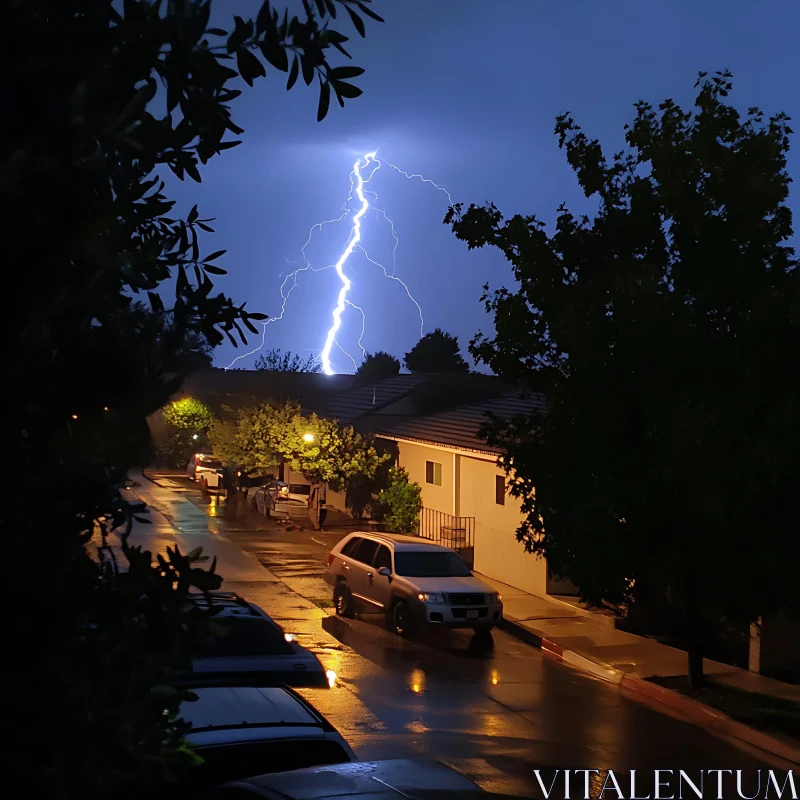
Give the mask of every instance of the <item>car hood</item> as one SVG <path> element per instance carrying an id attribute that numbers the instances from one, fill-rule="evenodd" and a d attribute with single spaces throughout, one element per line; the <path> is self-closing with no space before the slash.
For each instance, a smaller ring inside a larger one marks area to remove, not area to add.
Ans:
<path id="1" fill-rule="evenodd" d="M 495 592 L 491 587 L 473 576 L 468 577 L 440 577 L 422 578 L 410 577 L 405 579 L 418 588 L 420 592 L 431 593 L 482 593 L 487 594 Z"/>

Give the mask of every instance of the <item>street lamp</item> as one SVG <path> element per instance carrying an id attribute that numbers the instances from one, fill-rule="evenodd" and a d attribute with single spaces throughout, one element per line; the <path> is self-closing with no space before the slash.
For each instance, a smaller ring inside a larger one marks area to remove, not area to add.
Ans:
<path id="1" fill-rule="evenodd" d="M 311 443 L 314 441 L 314 435 L 311 433 L 307 433 L 303 435 L 303 437 L 304 442 Z"/>
<path id="2" fill-rule="evenodd" d="M 192 440 L 197 440 L 199 438 L 198 434 L 194 434 L 192 438 L 194 439 Z"/>

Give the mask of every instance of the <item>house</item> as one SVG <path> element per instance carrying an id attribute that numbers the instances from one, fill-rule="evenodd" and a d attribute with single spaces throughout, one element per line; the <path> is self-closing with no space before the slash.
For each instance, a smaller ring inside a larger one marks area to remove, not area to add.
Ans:
<path id="1" fill-rule="evenodd" d="M 507 476 L 498 463 L 500 448 L 489 444 L 480 432 L 490 413 L 500 417 L 508 417 L 546 408 L 544 395 L 536 393 L 526 396 L 513 392 L 490 400 L 462 406 L 425 416 L 410 415 L 402 419 L 386 414 L 387 424 L 376 427 L 376 436 L 396 443 L 398 464 L 407 470 L 410 479 L 421 485 L 423 509 L 420 522 L 420 535 L 461 551 L 465 559 L 476 572 L 537 595 L 574 593 L 574 587 L 549 576 L 545 559 L 525 553 L 523 545 L 515 537 L 523 518 L 519 502 L 509 494 Z"/>
<path id="2" fill-rule="evenodd" d="M 495 376 L 474 374 L 458 375 L 402 374 L 368 385 L 359 385 L 355 376 L 208 370 L 188 378 L 180 394 L 198 397 L 218 412 L 222 406 L 239 408 L 268 400 L 296 399 L 306 409 L 354 426 L 359 432 L 373 434 L 381 445 L 393 451 L 398 462 L 422 488 L 423 509 L 420 522 L 420 535 L 457 549 L 475 571 L 538 595 L 575 593 L 572 586 L 549 577 L 545 560 L 526 553 L 515 534 L 523 518 L 517 500 L 509 495 L 505 473 L 496 463 L 501 449 L 487 443 L 479 432 L 490 412 L 501 417 L 545 409 L 545 396 L 541 393 L 521 394 Z M 342 511 L 346 505 L 344 493 L 328 491 L 327 504 Z M 306 483 L 301 475 L 284 474 L 286 482 Z"/>

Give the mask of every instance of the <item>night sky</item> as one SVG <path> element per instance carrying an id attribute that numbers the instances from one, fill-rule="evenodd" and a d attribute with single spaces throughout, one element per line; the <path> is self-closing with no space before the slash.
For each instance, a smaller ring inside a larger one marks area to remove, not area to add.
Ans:
<path id="1" fill-rule="evenodd" d="M 799 66 L 800 3 L 793 0 L 619 0 L 615 2 L 515 0 L 376 0 L 373 5 L 387 23 L 370 23 L 364 41 L 342 19 L 338 27 L 349 36 L 353 63 L 367 70 L 356 82 L 365 93 L 342 109 L 333 100 L 327 120 L 316 124 L 317 90 L 300 83 L 287 94 L 284 76 L 272 71 L 233 103 L 234 120 L 245 129 L 244 144 L 215 158 L 203 169 L 203 184 L 169 182 L 182 212 L 198 202 L 202 216 L 216 217 L 216 234 L 205 239 L 206 252 L 227 247 L 228 253 L 219 263 L 230 271 L 216 285 L 249 308 L 278 316 L 282 277 L 300 265 L 301 251 L 313 223 L 337 217 L 349 191 L 348 176 L 357 157 L 379 147 L 379 155 L 410 173 L 420 173 L 448 189 L 455 202 L 495 202 L 505 214 L 534 213 L 550 225 L 561 201 L 577 210 L 588 209 L 553 134 L 555 115 L 570 110 L 589 136 L 600 138 L 609 155 L 622 146 L 623 125 L 631 120 L 636 100 L 691 102 L 697 72 L 730 68 L 734 73 L 733 102 L 742 110 L 757 104 L 768 114 L 781 110 L 800 118 Z M 448 199 L 430 185 L 408 180 L 384 166 L 371 182 L 400 239 L 395 269 L 423 308 L 426 332 L 438 326 L 458 336 L 465 354 L 470 337 L 492 326 L 479 300 L 484 282 L 496 287 L 510 284 L 510 267 L 495 250 L 469 252 L 442 223 Z M 364 345 L 368 351 L 387 350 L 401 357 L 420 337 L 419 315 L 400 284 L 388 280 L 356 250 L 346 266 L 353 283 L 352 300 L 367 312 Z M 340 283 L 334 270 L 301 273 L 281 320 L 266 327 L 266 346 L 315 355 L 322 348 Z M 306 253 L 315 268 L 336 262 L 346 242 L 349 228 L 345 222 L 316 233 Z M 388 224 L 371 211 L 364 220 L 364 243 L 371 256 L 391 270 L 393 242 Z M 229 29 L 231 15 L 254 16 L 260 4 L 254 0 L 223 0 L 213 22 Z M 360 314 L 348 308 L 338 340 L 359 361 Z M 245 350 L 225 344 L 216 349 L 215 365 L 224 367 Z M 353 363 L 339 350 L 331 356 L 337 371 L 353 372 Z M 249 356 L 235 365 L 251 368 L 256 356 Z"/>

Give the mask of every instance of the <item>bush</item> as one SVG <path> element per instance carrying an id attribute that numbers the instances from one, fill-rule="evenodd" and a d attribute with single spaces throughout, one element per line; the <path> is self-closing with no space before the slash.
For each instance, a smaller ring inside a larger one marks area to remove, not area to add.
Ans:
<path id="1" fill-rule="evenodd" d="M 409 481 L 407 471 L 400 466 L 393 466 L 389 472 L 389 483 L 388 488 L 380 492 L 377 500 L 383 511 L 385 523 L 388 531 L 395 533 L 417 534 L 419 529 L 419 517 L 422 506 L 421 495 L 421 488 L 418 483 Z"/>

